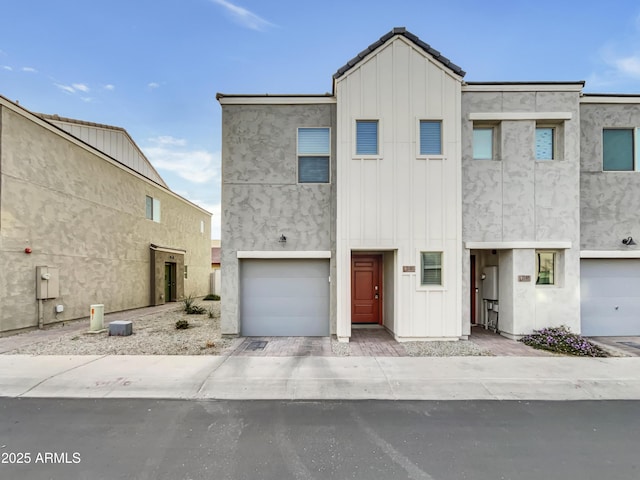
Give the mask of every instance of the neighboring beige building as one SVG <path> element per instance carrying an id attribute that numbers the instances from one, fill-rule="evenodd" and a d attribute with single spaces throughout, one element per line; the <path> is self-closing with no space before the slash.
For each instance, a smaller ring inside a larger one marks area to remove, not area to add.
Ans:
<path id="1" fill-rule="evenodd" d="M 88 316 L 91 304 L 104 304 L 106 313 L 182 300 L 185 295 L 206 295 L 209 287 L 211 214 L 172 192 L 125 131 L 120 128 L 36 114 L 0 96 L 0 332 L 16 331 Z"/>

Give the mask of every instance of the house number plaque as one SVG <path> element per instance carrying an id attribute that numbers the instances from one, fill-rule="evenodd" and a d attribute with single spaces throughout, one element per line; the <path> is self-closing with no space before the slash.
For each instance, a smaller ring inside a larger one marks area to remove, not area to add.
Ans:
<path id="1" fill-rule="evenodd" d="M 531 280 L 531 276 L 529 275 L 519 275 L 518 277 L 518 281 L 521 282 L 530 282 Z"/>
<path id="2" fill-rule="evenodd" d="M 411 272 L 415 272 L 415 266 L 403 266 L 403 271 L 404 273 Z"/>

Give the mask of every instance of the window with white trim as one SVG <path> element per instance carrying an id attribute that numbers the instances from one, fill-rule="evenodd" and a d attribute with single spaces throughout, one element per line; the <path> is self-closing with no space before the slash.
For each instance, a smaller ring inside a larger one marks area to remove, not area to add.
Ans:
<path id="1" fill-rule="evenodd" d="M 297 148 L 298 160 L 298 183 L 329 183 L 330 179 L 330 129 L 327 127 L 319 127 L 317 128 L 298 128 L 298 144 Z"/>
<path id="2" fill-rule="evenodd" d="M 149 196 L 146 196 L 146 200 L 145 204 L 146 208 L 146 218 L 155 222 L 160 222 L 160 200 Z"/>
<path id="3" fill-rule="evenodd" d="M 442 252 L 421 252 L 421 285 L 426 286 L 442 286 Z"/>
<path id="4" fill-rule="evenodd" d="M 378 120 L 356 120 L 356 155 L 379 155 L 379 124 Z"/>
<path id="5" fill-rule="evenodd" d="M 640 171 L 640 154 L 639 149 L 640 129 L 636 128 L 603 128 L 603 171 Z"/>
<path id="6" fill-rule="evenodd" d="M 421 156 L 434 155 L 442 155 L 442 121 L 438 120 L 420 120 L 419 125 L 419 153 Z"/>

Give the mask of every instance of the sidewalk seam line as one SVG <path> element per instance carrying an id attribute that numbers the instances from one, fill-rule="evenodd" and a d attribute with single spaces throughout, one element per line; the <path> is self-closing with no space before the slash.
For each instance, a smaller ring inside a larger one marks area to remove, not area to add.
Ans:
<path id="1" fill-rule="evenodd" d="M 398 400 L 398 398 L 396 392 L 391 383 L 384 369 L 380 363 L 379 364 L 378 358 L 379 357 L 375 356 L 373 357 L 384 376 L 385 380 L 386 380 L 389 387 L 394 400 Z"/>

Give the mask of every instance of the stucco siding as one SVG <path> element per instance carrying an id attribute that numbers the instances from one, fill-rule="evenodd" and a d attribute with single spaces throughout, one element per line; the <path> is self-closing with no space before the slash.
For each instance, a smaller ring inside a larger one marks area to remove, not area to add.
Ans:
<path id="1" fill-rule="evenodd" d="M 331 251 L 330 274 L 333 279 L 335 272 L 335 106 L 327 104 L 309 104 L 305 105 L 223 105 L 222 148 L 222 201 L 224 205 L 222 223 L 222 333 L 235 336 L 241 332 L 240 291 L 239 277 L 241 265 L 237 257 L 237 251 Z M 330 183 L 298 183 L 297 129 L 302 127 L 329 127 L 331 136 Z M 332 332 L 335 331 L 335 285 L 332 281 L 330 311 Z M 286 243 L 278 242 L 282 234 L 286 237 Z"/>
<path id="2" fill-rule="evenodd" d="M 632 235 L 637 240 L 640 236 L 640 223 L 637 218 L 640 207 L 640 172 L 603 171 L 603 128 L 640 128 L 640 105 L 636 104 L 627 105 L 611 104 L 582 104 L 581 105 L 581 171 L 580 175 L 581 187 L 581 247 L 585 250 L 633 250 L 639 247 L 628 247 L 620 243 L 622 239 Z"/>
<path id="3" fill-rule="evenodd" d="M 37 326 L 37 309 L 35 276 L 36 266 L 54 266 L 60 269 L 60 297 L 45 301 L 44 312 L 45 324 L 88 316 L 90 304 L 103 302 L 106 313 L 149 305 L 150 243 L 186 250 L 185 263 L 189 266 L 188 277 L 185 281 L 185 292 L 196 295 L 207 294 L 210 256 L 210 215 L 149 181 L 145 180 L 91 152 L 30 118 L 3 107 L 2 112 L 2 133 L 0 139 L 2 168 L 0 258 L 2 265 L 0 284 L 2 303 L 0 328 L 4 331 Z M 161 200 L 161 223 L 145 219 L 145 199 L 146 195 Z M 53 307 L 58 304 L 64 305 L 64 312 L 55 314 Z M 23 253 L 26 247 L 33 249 L 31 254 Z M 205 224 L 204 232 L 200 231 L 201 221 Z"/>
<path id="4" fill-rule="evenodd" d="M 471 91 L 462 93 L 462 164 L 463 240 L 467 242 L 527 242 L 531 245 L 541 242 L 570 242 L 571 248 L 556 251 L 558 278 L 554 287 L 536 286 L 536 248 L 500 251 L 500 329 L 511 335 L 518 336 L 547 325 L 566 325 L 579 332 L 580 184 L 580 112 L 578 92 L 564 91 Z M 473 160 L 473 121 L 468 120 L 471 114 L 505 114 L 505 119 L 491 123 L 497 130 L 494 160 Z M 535 159 L 535 130 L 537 125 L 553 125 L 556 130 L 555 159 L 542 161 Z M 571 118 L 563 121 L 553 120 L 554 112 L 562 112 Z M 509 119 L 509 114 L 514 112 L 525 117 L 520 120 Z M 531 281 L 518 281 L 518 276 L 529 276 Z M 537 120 L 548 112 L 550 120 Z M 467 299 L 468 285 L 462 297 Z M 463 276 L 468 278 L 468 271 L 463 271 Z"/>

